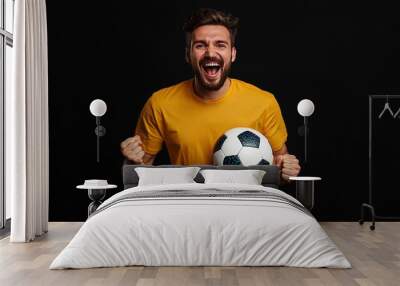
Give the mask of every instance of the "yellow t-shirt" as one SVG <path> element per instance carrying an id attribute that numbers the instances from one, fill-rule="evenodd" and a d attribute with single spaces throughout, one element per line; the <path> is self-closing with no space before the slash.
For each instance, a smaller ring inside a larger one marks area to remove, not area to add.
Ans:
<path id="1" fill-rule="evenodd" d="M 266 136 L 274 151 L 281 149 L 287 138 L 286 126 L 282 117 L 280 108 L 275 98 L 271 93 L 262 90 L 252 85 L 236 79 L 231 79 L 231 84 L 226 94 L 216 100 L 205 100 L 195 95 L 193 88 L 193 80 L 188 80 L 167 88 L 162 89 L 156 92 L 149 98 L 141 112 L 135 133 L 141 136 L 144 151 L 153 155 L 157 154 L 162 147 L 162 143 L 165 142 L 169 155 L 172 164 L 212 164 L 214 145 L 222 134 L 231 128 L 240 127 L 249 127 L 257 130 Z"/>

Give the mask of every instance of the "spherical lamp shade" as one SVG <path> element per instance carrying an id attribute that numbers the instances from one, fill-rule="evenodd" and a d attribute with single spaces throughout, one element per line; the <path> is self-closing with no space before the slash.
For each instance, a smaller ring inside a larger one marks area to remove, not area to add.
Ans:
<path id="1" fill-rule="evenodd" d="M 308 99 L 302 99 L 298 104 L 297 109 L 299 114 L 303 116 L 309 116 L 313 114 L 314 110 L 314 105 L 312 101 Z"/>
<path id="2" fill-rule="evenodd" d="M 107 110 L 107 106 L 105 102 L 103 100 L 99 99 L 96 99 L 92 101 L 90 105 L 90 110 L 91 114 L 97 117 L 103 116 L 106 112 Z"/>

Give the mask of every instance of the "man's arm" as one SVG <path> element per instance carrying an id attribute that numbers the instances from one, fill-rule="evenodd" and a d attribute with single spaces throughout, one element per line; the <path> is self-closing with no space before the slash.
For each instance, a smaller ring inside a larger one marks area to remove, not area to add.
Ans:
<path id="1" fill-rule="evenodd" d="M 156 155 L 152 155 L 147 153 L 145 153 L 143 157 L 143 164 L 149 165 L 153 165 L 153 163 L 155 159 Z"/>
<path id="2" fill-rule="evenodd" d="M 278 150 L 273 152 L 274 158 L 274 163 L 275 161 L 277 156 L 279 155 L 283 155 L 288 154 L 288 150 L 286 144 L 284 144 L 282 148 Z"/>
<path id="3" fill-rule="evenodd" d="M 287 147 L 285 143 L 282 148 L 278 150 L 273 152 L 274 158 L 274 164 L 281 168 L 281 176 L 283 180 L 282 180 L 284 184 L 290 182 L 289 177 L 292 176 L 297 176 L 300 172 L 301 168 L 299 164 L 299 160 L 293 155 L 289 155 Z"/>

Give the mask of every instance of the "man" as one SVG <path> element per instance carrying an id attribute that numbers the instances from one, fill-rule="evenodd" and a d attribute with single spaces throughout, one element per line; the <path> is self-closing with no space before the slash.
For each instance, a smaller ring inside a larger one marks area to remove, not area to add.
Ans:
<path id="1" fill-rule="evenodd" d="M 194 78 L 155 92 L 147 101 L 142 111 L 135 131 L 136 135 L 125 140 L 121 143 L 122 154 L 131 161 L 141 164 L 152 164 L 164 141 L 172 164 L 212 164 L 213 148 L 219 137 L 227 130 L 237 127 L 248 127 L 258 130 L 266 136 L 271 145 L 274 156 L 274 163 L 282 169 L 282 177 L 286 182 L 290 176 L 297 176 L 300 171 L 299 162 L 295 156 L 289 154 L 285 143 L 287 138 L 286 127 L 278 103 L 272 94 L 242 81 L 228 77 L 232 64 L 236 58 L 235 38 L 237 31 L 238 19 L 228 14 L 211 9 L 200 9 L 191 16 L 183 27 L 186 34 L 186 61 L 192 66 L 194 73 Z"/>

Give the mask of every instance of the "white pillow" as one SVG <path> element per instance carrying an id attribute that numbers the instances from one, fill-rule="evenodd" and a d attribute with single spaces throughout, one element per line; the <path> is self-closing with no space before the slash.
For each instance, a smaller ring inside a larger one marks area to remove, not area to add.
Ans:
<path id="1" fill-rule="evenodd" d="M 192 183 L 196 183 L 194 179 L 201 168 L 197 167 L 190 167 L 168 168 L 156 168 L 138 167 L 134 169 L 138 175 L 139 179 L 138 186 L 153 185 L 176 184 Z"/>
<path id="2" fill-rule="evenodd" d="M 242 184 L 261 185 L 263 177 L 266 172 L 262 170 L 227 170 L 209 169 L 201 170 L 200 172 L 204 178 L 206 183 L 233 183 Z"/>

